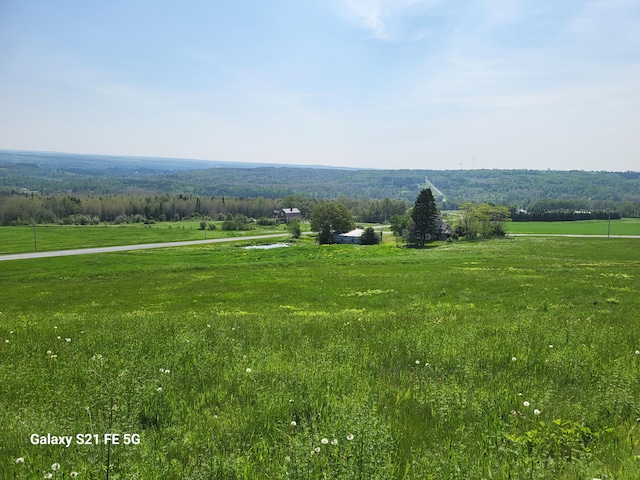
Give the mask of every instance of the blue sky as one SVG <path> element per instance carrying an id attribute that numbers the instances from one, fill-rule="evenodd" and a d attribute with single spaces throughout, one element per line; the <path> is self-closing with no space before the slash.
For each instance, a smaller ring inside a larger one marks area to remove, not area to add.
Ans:
<path id="1" fill-rule="evenodd" d="M 175 157 L 229 161 L 332 165 L 368 168 L 510 168 L 604 170 L 640 170 L 640 2 L 636 0 L 323 0 L 207 0 L 112 0 L 105 2 L 62 0 L 0 0 L 0 148 L 102 154 Z"/>

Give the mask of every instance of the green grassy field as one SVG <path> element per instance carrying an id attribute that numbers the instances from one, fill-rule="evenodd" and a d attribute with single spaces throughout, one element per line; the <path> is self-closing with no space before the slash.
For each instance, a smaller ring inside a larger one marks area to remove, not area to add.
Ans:
<path id="1" fill-rule="evenodd" d="M 509 222 L 506 226 L 507 233 L 553 234 L 574 234 L 597 235 L 607 235 L 609 231 L 609 222 L 606 220 L 587 220 L 583 221 L 563 222 Z M 610 224 L 610 235 L 640 235 L 640 219 L 621 219 L 619 220 L 612 220 Z"/>
<path id="2" fill-rule="evenodd" d="M 442 244 L 422 250 L 396 248 L 391 244 L 376 246 L 318 246 L 307 238 L 290 247 L 270 250 L 246 250 L 228 244 L 5 262 L 0 269 L 0 478 L 41 478 L 50 471 L 57 478 L 105 478 L 108 465 L 111 478 L 176 479 L 238 478 L 443 479 L 591 479 L 636 479 L 640 477 L 640 352 L 639 239 L 514 238 L 483 242 Z M 31 445 L 31 434 L 73 436 L 71 446 Z M 105 433 L 119 433 L 121 444 L 110 447 L 103 442 Z M 139 435 L 139 443 L 124 445 L 124 434 Z M 95 444 L 78 445 L 79 435 Z"/>
<path id="3" fill-rule="evenodd" d="M 36 226 L 35 239 L 33 226 L 15 227 L 0 227 L 0 254 L 25 253 L 37 251 L 46 251 L 149 243 L 200 240 L 207 238 L 217 238 L 274 233 L 285 233 L 287 229 L 283 226 L 271 227 L 257 227 L 251 230 L 243 231 L 225 231 L 220 229 L 220 222 L 216 222 L 218 228 L 214 230 L 203 231 L 198 229 L 199 223 L 195 221 L 191 222 L 164 222 L 151 225 L 137 224 L 86 226 L 66 226 L 52 225 Z"/>

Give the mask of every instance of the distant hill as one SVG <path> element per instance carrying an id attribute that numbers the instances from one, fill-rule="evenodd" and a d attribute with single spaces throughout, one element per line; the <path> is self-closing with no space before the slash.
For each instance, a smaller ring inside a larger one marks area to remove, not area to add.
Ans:
<path id="1" fill-rule="evenodd" d="M 640 172 L 539 171 L 535 170 L 385 170 L 343 169 L 323 167 L 283 166 L 254 163 L 210 162 L 197 160 L 7 151 L 0 151 L 0 186 L 4 191 L 22 189 L 47 193 L 68 193 L 93 195 L 135 193 L 164 194 L 190 194 L 204 196 L 253 197 L 282 198 L 290 194 L 326 199 L 344 196 L 351 198 L 391 198 L 413 202 L 420 190 L 430 183 L 443 193 L 437 200 L 446 199 L 446 205 L 454 207 L 466 201 L 485 202 L 528 208 L 538 205 L 542 208 L 573 208 L 578 205 L 587 208 L 614 208 L 615 204 L 640 205 Z"/>

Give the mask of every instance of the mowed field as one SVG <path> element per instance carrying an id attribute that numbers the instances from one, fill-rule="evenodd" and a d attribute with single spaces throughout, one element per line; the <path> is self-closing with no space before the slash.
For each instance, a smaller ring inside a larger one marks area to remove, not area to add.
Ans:
<path id="1" fill-rule="evenodd" d="M 422 250 L 397 248 L 392 242 L 377 246 L 317 246 L 310 237 L 285 248 L 252 251 L 228 244 L 2 262 L 0 272 L 0 478 L 69 478 L 74 471 L 84 479 L 121 478 L 164 479 L 251 478 L 430 479 L 597 478 L 636 479 L 640 477 L 640 239 L 524 238 L 438 244 Z M 32 444 L 46 434 L 73 437 L 70 446 Z M 107 445 L 108 433 L 120 435 L 118 445 Z"/>
<path id="2" fill-rule="evenodd" d="M 549 234 L 601 235 L 632 235 L 636 236 L 640 235 L 640 219 L 630 218 L 626 219 L 612 220 L 610 223 L 606 220 L 591 220 L 564 222 L 511 222 L 506 225 L 506 229 L 508 233 Z"/>
<path id="3" fill-rule="evenodd" d="M 163 222 L 149 225 L 137 224 L 80 226 L 76 225 L 63 226 L 59 225 L 38 225 L 35 229 L 31 226 L 9 227 L 0 227 L 0 254 L 27 253 L 38 251 L 48 251 L 111 246 L 141 244 L 163 242 L 173 242 L 277 233 L 287 233 L 285 225 L 273 226 L 258 226 L 251 230 L 235 231 L 226 231 L 221 229 L 222 222 L 209 222 L 217 226 L 215 230 L 199 230 L 199 221 L 183 221 L 181 222 Z"/>

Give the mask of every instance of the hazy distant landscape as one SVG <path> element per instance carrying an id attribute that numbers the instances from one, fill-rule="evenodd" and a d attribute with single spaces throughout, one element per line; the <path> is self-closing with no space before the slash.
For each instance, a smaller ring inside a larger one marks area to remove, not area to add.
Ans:
<path id="1" fill-rule="evenodd" d="M 440 205 L 446 199 L 445 208 L 455 208 L 463 202 L 487 202 L 527 209 L 606 209 L 623 212 L 627 216 L 640 216 L 640 172 L 606 172 L 539 170 L 378 170 L 299 167 L 155 158 L 140 158 L 5 151 L 0 151 L 0 190 L 5 194 L 22 189 L 48 194 L 100 195 L 137 194 L 187 194 L 210 197 L 234 197 L 239 198 L 260 197 L 281 199 L 291 195 L 320 199 L 329 199 L 341 196 L 349 198 L 397 199 L 412 202 L 428 180 L 445 194 L 436 198 Z"/>

